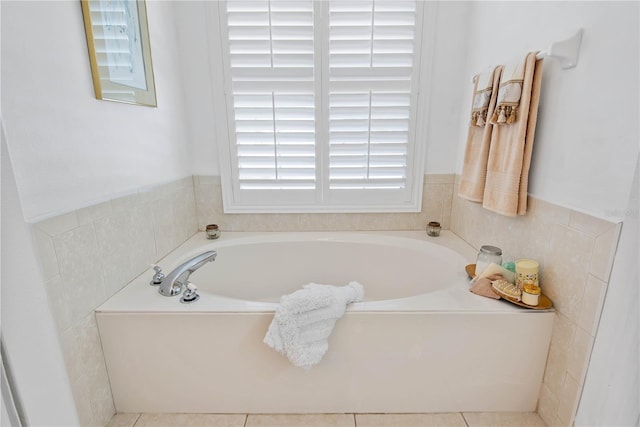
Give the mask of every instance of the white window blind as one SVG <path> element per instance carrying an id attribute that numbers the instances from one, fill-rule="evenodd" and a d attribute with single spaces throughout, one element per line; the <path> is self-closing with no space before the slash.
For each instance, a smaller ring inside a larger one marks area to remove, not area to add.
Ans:
<path id="1" fill-rule="evenodd" d="M 225 61 L 230 137 L 229 156 L 232 179 L 230 203 L 242 211 L 242 207 L 288 210 L 287 205 L 302 210 L 342 210 L 345 206 L 353 210 L 415 210 L 417 205 L 414 185 L 421 184 L 421 177 L 414 177 L 416 87 L 420 26 L 416 0 L 228 0 L 221 15 L 223 38 L 229 43 Z"/>
<path id="2" fill-rule="evenodd" d="M 236 146 L 239 188 L 244 190 L 275 189 L 315 189 L 316 176 L 314 70 L 314 41 L 313 0 L 281 1 L 228 1 L 227 16 Z"/>
<path id="3" fill-rule="evenodd" d="M 416 1 L 390 0 L 362 1 L 340 1 L 330 1 L 329 32 L 329 141 L 330 149 L 329 176 L 331 189 L 404 189 L 407 185 L 407 162 L 410 132 L 411 100 L 416 12 Z"/>

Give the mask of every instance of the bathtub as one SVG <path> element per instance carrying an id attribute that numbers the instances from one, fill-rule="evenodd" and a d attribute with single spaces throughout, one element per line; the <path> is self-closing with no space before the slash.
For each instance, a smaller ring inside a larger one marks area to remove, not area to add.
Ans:
<path id="1" fill-rule="evenodd" d="M 190 257 L 210 249 L 219 252 L 215 262 L 207 264 L 190 276 L 202 297 L 193 304 L 181 304 L 178 297 L 164 297 L 150 284 L 151 268 L 95 310 L 115 405 L 118 412 L 254 413 L 316 413 L 514 411 L 535 411 L 542 381 L 554 317 L 553 310 L 532 310 L 471 294 L 464 266 L 474 260 L 475 250 L 451 233 L 443 231 L 440 237 L 428 237 L 425 232 L 389 232 L 223 233 L 219 240 L 208 240 L 200 232 L 159 262 L 166 272 Z M 280 296 L 295 291 L 308 282 L 342 285 L 354 280 L 364 284 L 365 301 L 350 305 L 344 317 L 338 321 L 329 341 L 329 350 L 321 362 L 308 371 L 292 366 L 287 359 L 262 343 Z"/>

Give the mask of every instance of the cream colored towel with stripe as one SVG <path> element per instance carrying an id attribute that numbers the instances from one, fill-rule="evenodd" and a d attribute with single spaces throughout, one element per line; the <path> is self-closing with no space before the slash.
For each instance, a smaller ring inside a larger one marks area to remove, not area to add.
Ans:
<path id="1" fill-rule="evenodd" d="M 525 58 L 506 65 L 502 72 L 497 99 L 497 105 L 492 115 L 491 121 L 494 125 L 492 130 L 488 158 L 486 180 L 482 202 L 484 208 L 506 216 L 525 215 L 527 207 L 527 198 L 528 178 L 535 132 L 542 74 L 542 60 L 536 60 L 536 52 L 530 52 Z"/>
<path id="2" fill-rule="evenodd" d="M 474 86 L 471 115 L 463 166 L 458 193 L 460 197 L 476 202 L 482 202 L 483 198 L 491 133 L 493 126 L 487 123 L 495 108 L 497 89 L 502 67 L 492 66 L 474 77 Z"/>

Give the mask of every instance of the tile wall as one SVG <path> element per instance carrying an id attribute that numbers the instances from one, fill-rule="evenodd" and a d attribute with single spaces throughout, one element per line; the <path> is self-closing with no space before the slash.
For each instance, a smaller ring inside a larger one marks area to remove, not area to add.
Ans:
<path id="1" fill-rule="evenodd" d="M 196 206 L 193 179 L 189 177 L 169 184 L 141 190 L 133 194 L 81 209 L 34 224 L 32 230 L 37 244 L 42 269 L 45 276 L 48 295 L 56 323 L 81 426 L 105 426 L 115 412 L 94 314 L 94 309 L 154 263 L 197 232 Z"/>
<path id="2" fill-rule="evenodd" d="M 222 208 L 222 196 L 219 176 L 194 176 L 199 224 L 199 230 L 204 230 L 205 224 L 217 223 L 222 230 L 231 231 L 332 231 L 355 230 L 419 230 L 426 229 L 426 224 L 430 221 L 439 221 L 444 229 L 448 229 L 450 216 L 454 179 L 454 174 L 425 174 L 422 207 L 421 213 L 329 213 L 307 214 L 224 214 Z"/>
<path id="3" fill-rule="evenodd" d="M 572 426 L 582 389 L 615 253 L 621 225 L 613 223 L 530 197 L 527 216 L 511 218 L 492 213 L 476 203 L 470 202 L 457 196 L 458 180 L 456 176 L 455 193 L 453 197 L 450 229 L 477 249 L 486 243 L 503 248 L 503 260 L 530 258 L 538 260 L 540 264 L 540 282 L 543 292 L 551 298 L 557 311 L 549 354 L 537 412 L 549 426 Z"/>

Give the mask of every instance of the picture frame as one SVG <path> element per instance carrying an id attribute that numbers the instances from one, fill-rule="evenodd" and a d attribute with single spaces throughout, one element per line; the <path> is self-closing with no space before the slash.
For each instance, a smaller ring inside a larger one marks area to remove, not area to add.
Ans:
<path id="1" fill-rule="evenodd" d="M 145 0 L 81 0 L 82 9 L 95 94 L 97 99 L 133 104 L 157 107 L 155 87 L 151 55 Z"/>

